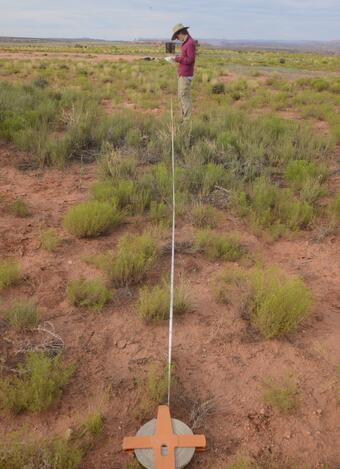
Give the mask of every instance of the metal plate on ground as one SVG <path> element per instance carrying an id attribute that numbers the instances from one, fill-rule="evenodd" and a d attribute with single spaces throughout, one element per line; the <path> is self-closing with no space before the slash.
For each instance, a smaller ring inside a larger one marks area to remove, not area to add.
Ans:
<path id="1" fill-rule="evenodd" d="M 176 448 L 175 451 L 176 465 L 176 469 L 181 469 L 188 465 L 192 459 L 195 452 L 195 448 Z M 148 469 L 155 469 L 154 462 L 154 453 L 153 449 L 135 449 L 134 451 L 137 459 L 141 465 Z M 192 435 L 193 433 L 191 429 L 184 423 L 176 419 L 172 419 L 173 432 L 178 435 Z M 153 419 L 141 427 L 138 432 L 136 436 L 150 436 L 155 434 L 157 420 Z"/>

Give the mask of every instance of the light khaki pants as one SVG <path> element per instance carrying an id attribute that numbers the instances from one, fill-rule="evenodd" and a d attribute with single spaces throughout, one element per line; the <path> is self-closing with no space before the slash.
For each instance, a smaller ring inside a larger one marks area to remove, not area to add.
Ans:
<path id="1" fill-rule="evenodd" d="M 178 77 L 178 93 L 180 105 L 181 113 L 182 120 L 187 120 L 191 118 L 192 110 L 192 102 L 190 92 L 192 78 L 191 80 L 189 77 Z"/>

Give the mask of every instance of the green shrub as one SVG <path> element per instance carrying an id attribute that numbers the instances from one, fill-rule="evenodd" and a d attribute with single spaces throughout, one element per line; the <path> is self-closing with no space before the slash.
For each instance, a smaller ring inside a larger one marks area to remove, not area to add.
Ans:
<path id="1" fill-rule="evenodd" d="M 122 218 L 121 214 L 116 206 L 106 202 L 92 201 L 90 202 L 85 202 L 70 208 L 67 213 L 64 219 L 64 223 L 67 230 L 72 234 L 78 237 L 95 237 L 105 233 L 115 226 L 119 224 Z"/>
<path id="2" fill-rule="evenodd" d="M 16 329 L 21 330 L 25 330 L 30 329 L 36 326 L 39 320 L 39 316 L 36 304 L 32 301 L 17 301 L 12 304 L 9 308 L 5 310 L 4 315 L 5 319 L 10 325 Z"/>
<path id="3" fill-rule="evenodd" d="M 4 261 L 0 261 L 0 291 L 3 289 L 8 287 L 16 283 L 20 280 L 21 276 L 21 271 L 19 266 L 16 262 L 9 260 L 2 260 Z"/>
<path id="4" fill-rule="evenodd" d="M 30 211 L 28 206 L 26 202 L 22 199 L 21 198 L 17 198 L 10 206 L 10 211 L 16 216 L 22 218 L 24 218 L 30 215 Z"/>
<path id="5" fill-rule="evenodd" d="M 303 187 L 307 180 L 311 179 L 313 180 L 317 179 L 319 183 L 325 180 L 327 176 L 327 169 L 323 167 L 317 166 L 315 163 L 304 160 L 296 160 L 288 163 L 285 170 L 285 176 L 286 180 L 290 182 L 295 190 L 299 190 Z"/>
<path id="6" fill-rule="evenodd" d="M 262 388 L 262 396 L 265 403 L 270 405 L 274 408 L 278 409 L 281 413 L 287 413 L 291 412 L 296 409 L 297 405 L 297 400 L 298 390 L 296 385 L 292 379 L 285 378 L 282 382 L 277 382 L 272 379 L 268 379 L 263 383 Z"/>
<path id="7" fill-rule="evenodd" d="M 157 258 L 158 250 L 155 242 L 149 234 L 137 235 L 133 235 L 127 234 L 120 239 L 114 257 L 106 263 L 105 269 L 116 286 L 123 286 L 138 283 L 144 279 L 147 273 L 154 264 Z"/>
<path id="8" fill-rule="evenodd" d="M 269 268 L 264 270 L 256 269 L 250 274 L 250 281 L 252 288 L 252 299 L 250 303 L 251 321 L 264 337 L 268 339 L 273 338 L 294 331 L 309 312 L 312 302 L 311 292 L 300 278 L 290 278 L 283 272 L 274 268 Z"/>
<path id="9" fill-rule="evenodd" d="M 82 451 L 74 446 L 69 442 L 59 438 L 54 438 L 50 440 L 44 440 L 32 442 L 23 441 L 22 435 L 16 434 L 12 434 L 7 436 L 0 441 L 0 467 L 4 469 L 21 469 L 25 468 L 30 469 L 78 469 L 83 455 Z"/>
<path id="10" fill-rule="evenodd" d="M 204 252 L 210 260 L 217 260 L 219 259 L 229 261 L 235 261 L 241 258 L 243 253 L 242 248 L 237 238 L 230 236 L 224 236 L 209 230 L 203 230 L 198 232 L 196 236 L 196 248 L 199 250 Z"/>
<path id="11" fill-rule="evenodd" d="M 111 300 L 112 296 L 110 292 L 105 286 L 102 280 L 98 279 L 88 280 L 82 278 L 78 280 L 77 279 L 70 281 L 67 287 L 67 295 L 69 302 L 75 306 L 86 307 L 99 311 Z"/>
<path id="12" fill-rule="evenodd" d="M 154 321 L 163 320 L 167 318 L 169 314 L 170 290 L 169 286 L 165 283 L 151 287 L 145 286 L 140 290 L 139 294 L 138 307 L 137 305 L 138 316 L 142 319 L 148 321 Z M 189 298 L 184 286 L 175 289 L 174 296 L 174 314 L 178 315 L 190 311 L 191 307 Z"/>
<path id="13" fill-rule="evenodd" d="M 18 365 L 18 374 L 10 377 L 1 379 L 0 384 L 0 402 L 3 407 L 17 413 L 27 410 L 33 412 L 39 412 L 48 408 L 57 400 L 60 398 L 63 388 L 69 380 L 74 370 L 73 366 L 66 366 L 61 362 L 60 355 L 52 358 L 41 353 L 31 352 L 26 355 L 24 364 Z"/>
<path id="14" fill-rule="evenodd" d="M 60 240 L 57 235 L 55 231 L 53 229 L 49 229 L 42 232 L 40 238 L 41 243 L 41 247 L 45 250 L 49 252 L 52 252 L 56 250 L 60 244 Z"/>
<path id="15" fill-rule="evenodd" d="M 218 218 L 218 211 L 214 207 L 200 203 L 197 203 L 192 207 L 191 214 L 193 225 L 200 228 L 213 228 L 217 226 Z"/>

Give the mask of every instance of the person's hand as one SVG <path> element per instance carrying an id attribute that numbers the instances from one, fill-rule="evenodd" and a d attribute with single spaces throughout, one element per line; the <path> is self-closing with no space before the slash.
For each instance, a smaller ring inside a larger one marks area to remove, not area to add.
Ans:
<path id="1" fill-rule="evenodd" d="M 175 58 L 170 56 L 166 57 L 165 56 L 165 60 L 169 63 L 174 64 L 175 62 Z"/>

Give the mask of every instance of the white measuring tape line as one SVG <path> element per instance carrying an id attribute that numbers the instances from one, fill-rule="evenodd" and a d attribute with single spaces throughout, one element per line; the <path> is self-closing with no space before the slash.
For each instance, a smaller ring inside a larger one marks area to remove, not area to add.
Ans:
<path id="1" fill-rule="evenodd" d="M 168 406 L 170 406 L 171 388 L 172 360 L 172 353 L 173 331 L 173 317 L 174 295 L 174 283 L 175 261 L 175 234 L 176 212 L 176 204 L 175 181 L 175 158 L 174 135 L 174 123 L 173 104 L 173 100 L 171 97 L 171 135 L 172 157 L 172 238 L 171 261 L 170 295 L 169 320 L 169 331 L 168 354 Z"/>

